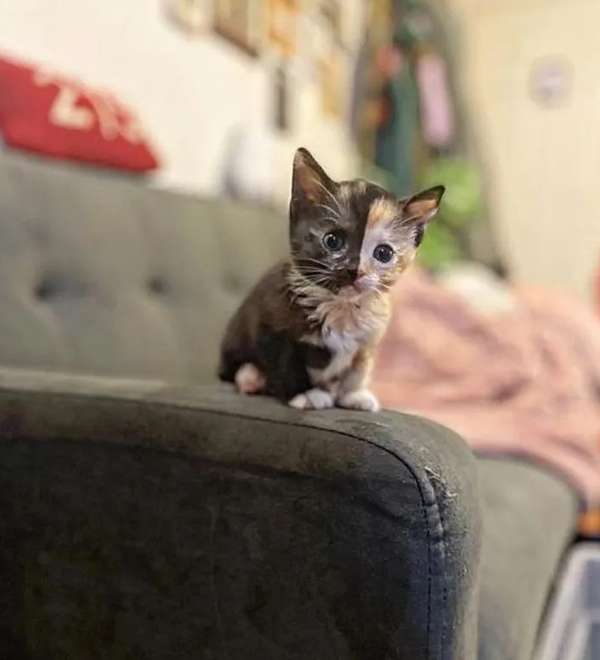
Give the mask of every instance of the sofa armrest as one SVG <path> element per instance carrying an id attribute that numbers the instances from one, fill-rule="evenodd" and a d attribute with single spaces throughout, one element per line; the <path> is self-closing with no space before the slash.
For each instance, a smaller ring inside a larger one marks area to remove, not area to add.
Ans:
<path id="1" fill-rule="evenodd" d="M 5 495 L 0 500 L 0 579 L 2 584 L 0 634 L 16 658 L 26 650 L 29 658 L 113 657 L 254 659 L 468 660 L 476 656 L 476 590 L 480 531 L 474 460 L 460 437 L 427 420 L 386 411 L 375 415 L 346 411 L 298 412 L 267 398 L 242 398 L 226 387 L 173 387 L 160 382 L 91 378 L 0 368 L 0 478 Z"/>

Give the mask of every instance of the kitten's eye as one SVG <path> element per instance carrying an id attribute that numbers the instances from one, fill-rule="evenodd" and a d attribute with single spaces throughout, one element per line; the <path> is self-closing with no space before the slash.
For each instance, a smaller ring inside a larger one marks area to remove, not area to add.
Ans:
<path id="1" fill-rule="evenodd" d="M 394 255 L 394 251 L 392 247 L 386 244 L 380 244 L 374 249 L 373 256 L 375 259 L 383 263 L 387 263 L 390 262 Z"/>
<path id="2" fill-rule="evenodd" d="M 345 245 L 346 241 L 343 232 L 339 231 L 335 231 L 329 232 L 323 237 L 323 244 L 329 251 L 333 252 L 337 252 L 343 249 Z"/>

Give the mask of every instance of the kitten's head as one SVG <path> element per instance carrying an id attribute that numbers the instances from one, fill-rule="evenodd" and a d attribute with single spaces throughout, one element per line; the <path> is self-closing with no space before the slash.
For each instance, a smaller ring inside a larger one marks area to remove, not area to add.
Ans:
<path id="1" fill-rule="evenodd" d="M 313 284 L 337 292 L 347 287 L 349 291 L 363 292 L 388 289 L 412 261 L 423 236 L 426 225 L 436 214 L 445 189 L 440 185 L 405 199 L 398 199 L 377 185 L 361 180 L 334 182 L 329 177 L 306 149 L 301 148 L 295 153 L 290 208 L 290 237 L 292 258 L 298 272 Z"/>

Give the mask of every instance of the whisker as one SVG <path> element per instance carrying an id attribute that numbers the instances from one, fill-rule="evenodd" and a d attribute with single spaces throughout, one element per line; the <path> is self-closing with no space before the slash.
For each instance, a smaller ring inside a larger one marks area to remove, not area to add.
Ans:
<path id="1" fill-rule="evenodd" d="M 326 273 L 330 273 L 334 272 L 331 268 L 327 267 L 320 264 L 311 264 L 309 263 L 305 264 L 297 264 L 296 268 L 301 271 L 310 271 Z"/>
<path id="2" fill-rule="evenodd" d="M 325 283 L 330 280 L 330 274 L 315 270 L 312 271 L 302 270 L 296 267 L 291 274 L 292 285 L 297 289 L 309 289 L 310 287 L 322 282 Z"/>
<path id="3" fill-rule="evenodd" d="M 333 269 L 329 266 L 325 264 L 314 262 L 316 263 L 299 263 L 295 266 L 300 270 L 306 271 L 309 270 L 326 273 L 332 273 Z"/>
<path id="4" fill-rule="evenodd" d="M 329 278 L 325 277 L 312 277 L 309 279 L 307 279 L 307 282 L 300 285 L 302 287 L 310 287 L 315 285 L 319 285 L 328 283 L 330 281 Z"/>
<path id="5" fill-rule="evenodd" d="M 332 217 L 339 219 L 340 217 L 339 207 L 338 206 L 338 211 L 326 204 L 319 203 L 315 205 L 329 211 L 332 215 Z"/>
<path id="6" fill-rule="evenodd" d="M 327 277 L 332 277 L 332 271 L 321 269 L 314 267 L 307 267 L 298 269 L 298 273 L 305 274 L 319 275 Z"/>
<path id="7" fill-rule="evenodd" d="M 329 264 L 325 261 L 321 259 L 318 259 L 310 257 L 300 257 L 296 259 L 297 263 L 305 263 L 303 262 L 317 263 L 325 266 L 329 266 Z"/>

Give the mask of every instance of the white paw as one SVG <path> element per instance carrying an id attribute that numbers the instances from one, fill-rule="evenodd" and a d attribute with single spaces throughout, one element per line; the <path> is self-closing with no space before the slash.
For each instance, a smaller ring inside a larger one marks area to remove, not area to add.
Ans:
<path id="1" fill-rule="evenodd" d="M 380 410 L 380 405 L 378 400 L 374 394 L 368 390 L 365 389 L 347 393 L 338 399 L 337 404 L 341 407 L 349 409 L 360 410 L 372 412 L 376 412 Z"/>
<path id="2" fill-rule="evenodd" d="M 319 410 L 333 408 L 335 404 L 333 397 L 329 392 L 318 388 L 314 388 L 303 393 L 297 395 L 289 401 L 289 405 L 294 408 L 301 410 L 311 410 L 309 409 Z"/>
<path id="3" fill-rule="evenodd" d="M 247 394 L 256 394 L 262 391 L 266 384 L 265 377 L 256 366 L 250 363 L 246 363 L 237 370 L 235 377 L 235 383 L 240 393 Z"/>

